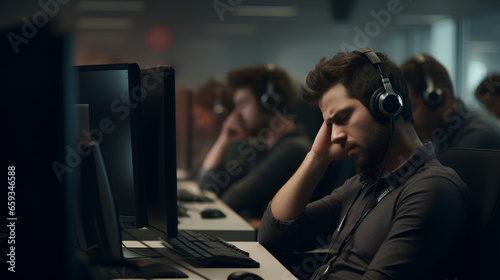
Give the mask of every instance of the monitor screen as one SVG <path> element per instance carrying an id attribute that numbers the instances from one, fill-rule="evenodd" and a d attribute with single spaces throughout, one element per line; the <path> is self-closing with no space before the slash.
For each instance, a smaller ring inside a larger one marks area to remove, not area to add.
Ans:
<path id="1" fill-rule="evenodd" d="M 145 226 L 147 220 L 145 204 L 143 206 L 144 196 L 144 164 L 142 139 L 141 101 L 143 97 L 140 82 L 140 71 L 137 64 L 108 64 L 100 65 L 78 66 L 79 74 L 79 88 L 80 94 L 79 103 L 89 105 L 90 131 L 82 133 L 88 138 L 99 143 L 108 174 L 109 182 L 115 197 L 121 224 L 123 228 L 136 228 Z"/>
<path id="2" fill-rule="evenodd" d="M 175 75 L 174 69 L 168 66 L 162 66 L 141 70 L 141 82 L 146 96 L 142 103 L 142 113 L 144 133 L 144 146 L 147 196 L 148 228 L 164 239 L 177 236 L 177 209 L 176 144 Z"/>

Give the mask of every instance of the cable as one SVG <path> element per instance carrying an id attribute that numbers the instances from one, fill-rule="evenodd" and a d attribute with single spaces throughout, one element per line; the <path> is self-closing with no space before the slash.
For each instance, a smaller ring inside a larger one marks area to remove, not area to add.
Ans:
<path id="1" fill-rule="evenodd" d="M 390 135 L 389 142 L 387 150 L 385 157 L 383 166 L 381 172 L 378 177 L 376 182 L 376 186 L 382 176 L 386 166 L 392 143 L 393 138 L 394 124 L 394 117 L 393 115 L 390 119 L 390 127 L 391 125 L 390 131 Z"/>
<path id="2" fill-rule="evenodd" d="M 167 254 L 163 254 L 157 250 L 155 248 L 151 247 L 143 241 L 138 238 L 132 234 L 126 229 L 123 230 L 123 231 L 135 240 L 139 242 L 145 246 L 149 249 L 155 252 L 164 257 L 168 260 L 185 269 L 189 271 L 206 280 L 212 280 L 201 274 L 182 264 L 173 259 L 169 256 Z"/>

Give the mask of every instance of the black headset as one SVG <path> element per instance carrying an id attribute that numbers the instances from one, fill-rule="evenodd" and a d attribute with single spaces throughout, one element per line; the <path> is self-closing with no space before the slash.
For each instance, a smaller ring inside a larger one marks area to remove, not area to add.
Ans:
<path id="1" fill-rule="evenodd" d="M 403 106 L 403 102 L 400 93 L 395 90 L 386 74 L 381 70 L 381 60 L 371 48 L 363 48 L 354 51 L 365 55 L 375 67 L 377 67 L 381 75 L 382 82 L 383 86 L 377 89 L 376 91 L 372 93 L 369 104 L 369 109 L 376 120 L 382 123 L 388 123 L 395 120 L 400 116 Z"/>
<path id="2" fill-rule="evenodd" d="M 265 92 L 261 96 L 260 101 L 262 108 L 266 111 L 271 112 L 275 108 L 279 107 L 281 101 L 280 96 L 274 89 L 274 77 L 276 69 L 275 65 L 271 63 L 265 64 L 266 70 L 266 88 Z"/>
<path id="3" fill-rule="evenodd" d="M 422 93 L 422 97 L 426 105 L 431 108 L 435 108 L 440 106 L 444 100 L 444 95 L 441 89 L 436 87 L 432 78 L 428 71 L 426 69 L 426 60 L 424 54 L 417 54 L 412 57 L 413 62 L 416 64 L 424 78 L 426 85 L 424 92 Z"/>
<path id="4" fill-rule="evenodd" d="M 213 113 L 214 115 L 218 117 L 222 117 L 227 115 L 229 111 L 227 107 L 223 104 L 223 89 L 217 76 L 214 76 L 211 80 L 211 82 L 214 92 Z"/>

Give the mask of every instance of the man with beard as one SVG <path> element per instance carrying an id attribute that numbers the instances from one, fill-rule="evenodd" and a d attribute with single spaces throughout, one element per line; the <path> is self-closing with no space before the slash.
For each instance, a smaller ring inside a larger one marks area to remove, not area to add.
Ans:
<path id="1" fill-rule="evenodd" d="M 322 260 L 317 258 L 318 266 L 311 279 L 444 279 L 455 275 L 466 247 L 462 243 L 468 237 L 467 232 L 471 217 L 471 202 L 466 186 L 452 169 L 441 165 L 435 157 L 431 143 L 423 144 L 414 129 L 407 87 L 398 66 L 385 55 L 366 48 L 355 51 L 338 53 L 331 59 L 323 58 L 306 77 L 303 84 L 303 97 L 308 101 L 317 102 L 322 112 L 324 121 L 309 152 L 294 175 L 277 193 L 263 216 L 259 233 L 259 242 L 273 253 L 318 249 L 319 244 L 331 239 L 328 255 Z M 352 158 L 361 171 L 323 199 L 308 204 L 308 200 L 325 168 L 330 162 L 347 158 Z M 305 271 L 312 268 L 295 266 L 291 271 L 303 279 Z"/>
<path id="2" fill-rule="evenodd" d="M 296 126 L 293 113 L 294 90 L 290 79 L 286 72 L 272 64 L 247 67 L 230 71 L 227 76 L 227 82 L 233 92 L 233 100 L 235 109 L 228 115 L 222 126 L 221 132 L 205 158 L 203 164 L 203 170 L 198 181 L 200 188 L 211 190 L 218 194 L 228 206 L 232 208 L 257 228 L 263 213 L 268 203 L 277 191 L 295 171 L 311 146 L 306 134 Z"/>

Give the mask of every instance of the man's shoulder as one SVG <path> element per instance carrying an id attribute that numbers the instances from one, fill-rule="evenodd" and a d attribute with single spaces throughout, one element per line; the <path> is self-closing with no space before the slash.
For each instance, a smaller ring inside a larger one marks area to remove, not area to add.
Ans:
<path id="1" fill-rule="evenodd" d="M 472 137 L 476 138 L 478 142 L 485 141 L 492 141 L 499 142 L 499 148 L 500 146 L 500 128 L 494 120 L 490 118 L 486 115 L 475 109 L 463 105 L 462 110 L 456 114 L 462 117 L 460 121 L 455 124 L 456 126 L 460 125 L 457 130 L 454 138 L 457 140 L 467 137 L 469 138 Z"/>
<path id="2" fill-rule="evenodd" d="M 461 192 L 467 192 L 467 188 L 465 184 L 455 170 L 447 166 L 441 164 L 438 159 L 434 158 L 425 163 L 422 167 L 418 169 L 408 181 L 408 183 L 412 184 L 417 184 L 423 188 L 442 188 L 455 189 Z"/>
<path id="3" fill-rule="evenodd" d="M 297 129 L 282 137 L 282 139 L 276 143 L 276 147 L 283 147 L 298 148 L 302 150 L 307 150 L 308 152 L 312 144 L 310 140 L 303 130 L 299 129 Z"/>

